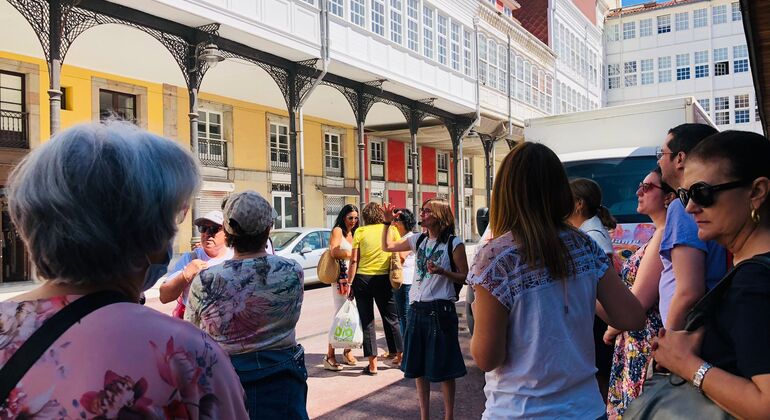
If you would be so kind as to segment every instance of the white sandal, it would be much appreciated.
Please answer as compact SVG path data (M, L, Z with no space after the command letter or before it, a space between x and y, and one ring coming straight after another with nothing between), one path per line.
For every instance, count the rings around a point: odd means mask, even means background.
M325 370L334 371L341 371L344 369L343 368L340 364L335 362L333 363L328 356L324 356L323 360L324 368Z

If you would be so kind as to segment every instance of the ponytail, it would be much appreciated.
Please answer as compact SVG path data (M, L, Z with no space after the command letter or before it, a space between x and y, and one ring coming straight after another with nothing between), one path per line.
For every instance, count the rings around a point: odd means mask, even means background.
M617 225L617 221L616 220L605 206L601 205L597 209L597 214L602 224L606 229L611 230L615 229Z

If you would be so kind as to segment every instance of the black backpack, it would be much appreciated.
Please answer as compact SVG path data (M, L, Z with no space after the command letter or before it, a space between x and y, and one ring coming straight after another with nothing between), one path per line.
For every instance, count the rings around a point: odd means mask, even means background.
M447 251L449 259L450 265L450 271L456 272L456 265L453 258L453 249L451 249L451 245L456 237L456 235L449 235L447 242ZM455 298L459 300L459 295L461 290L465 283L460 283L452 282L455 290ZM427 237L426 233L421 233L417 239L415 249L418 250L421 244Z

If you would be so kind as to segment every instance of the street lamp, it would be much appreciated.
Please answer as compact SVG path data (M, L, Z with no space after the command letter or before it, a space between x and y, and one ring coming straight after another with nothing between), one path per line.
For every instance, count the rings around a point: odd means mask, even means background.
M220 50L217 45L213 43L209 43L203 47L197 57L199 61L204 62L211 68L215 67L218 63L225 60L225 57Z

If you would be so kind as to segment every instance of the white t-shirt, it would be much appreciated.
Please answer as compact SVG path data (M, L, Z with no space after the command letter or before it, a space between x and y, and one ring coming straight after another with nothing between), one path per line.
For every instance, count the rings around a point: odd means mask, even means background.
M533 269L522 260L512 234L508 232L491 240L479 250L470 272L468 283L488 290L509 312L507 330L506 358L503 364L485 375L486 408L483 419L525 418L596 419L606 412L594 375L596 371L594 355L593 325L598 281L610 266L608 257L595 242L571 229L560 232L560 237L569 251L575 266L574 273L565 282L552 278L548 269Z
M587 220L581 225L579 229L593 239L601 248L607 254L612 254L614 251L611 239L607 230L602 223L597 214L595 216Z
M448 300L453 301L457 300L453 282L444 275L430 274L427 270L427 260L432 261L437 266L450 272L451 266L446 242L438 242L429 238L426 234L418 250L416 243L421 235L417 234L407 238L412 252L416 254L414 276L410 292L410 302L428 302L438 300ZM452 251L463 242L461 238L455 237L451 247Z
M415 252L410 252L404 261L402 269L403 277L403 285L412 285L415 274L415 268L416 264L415 259ZM407 232L401 239L407 239L411 237L411 236L415 236L414 232Z

